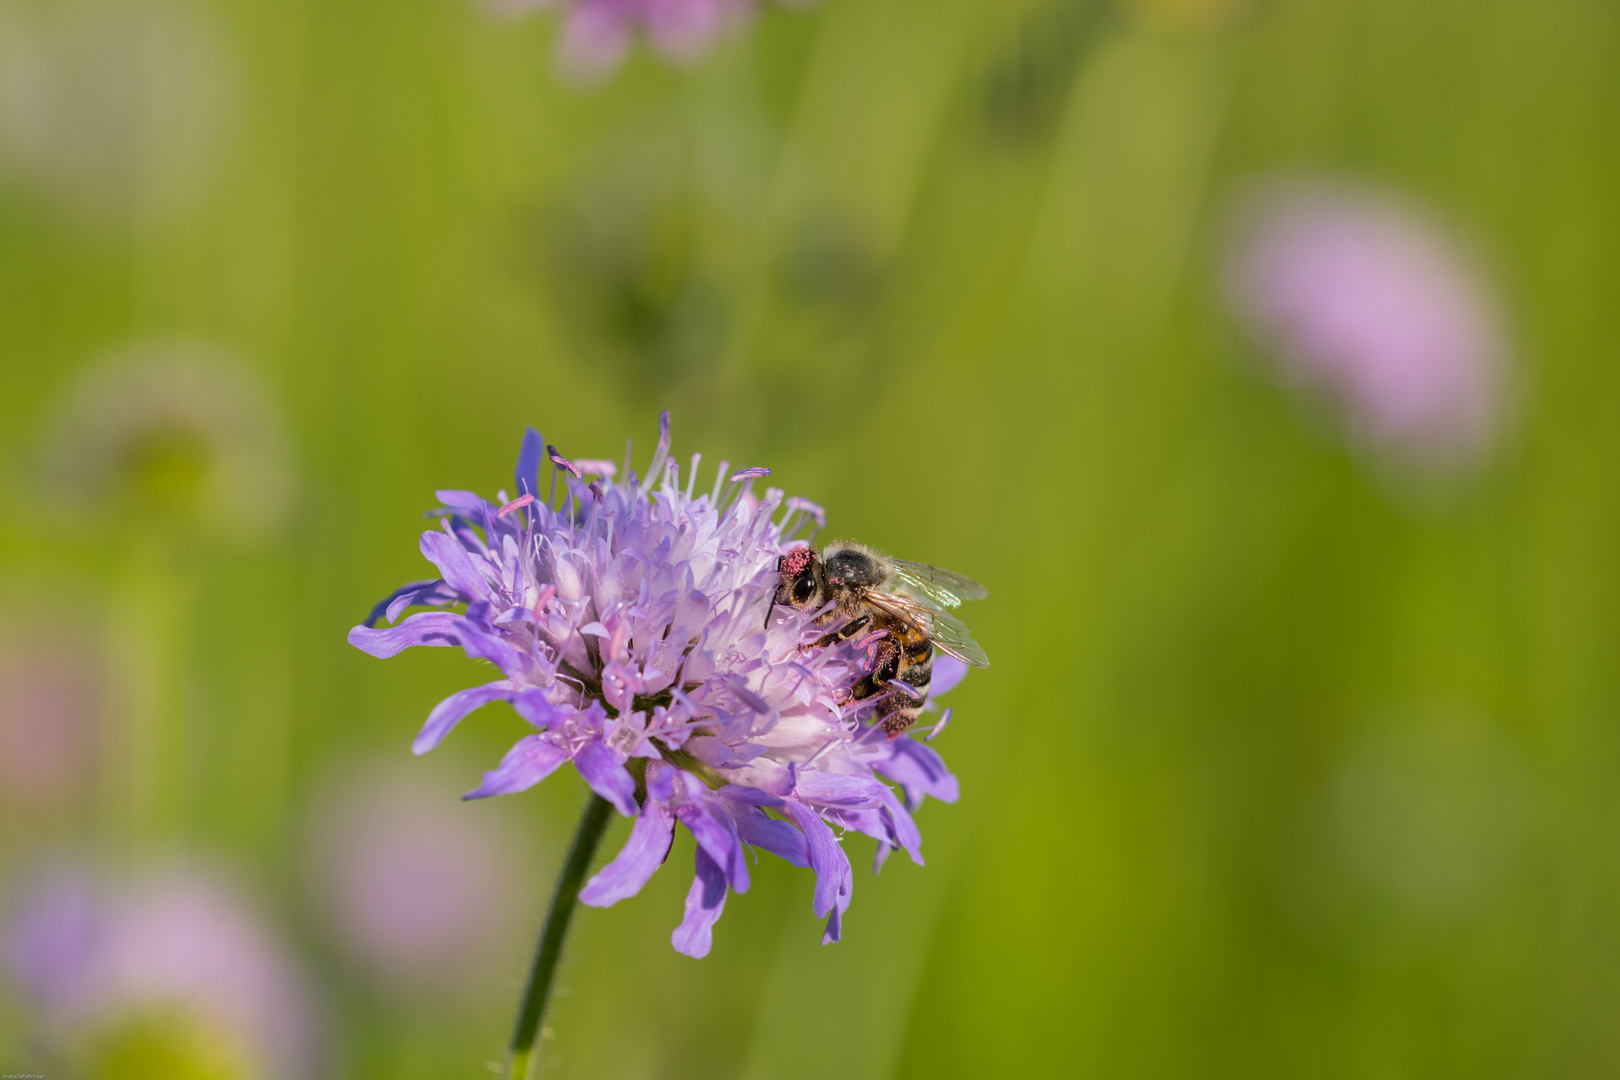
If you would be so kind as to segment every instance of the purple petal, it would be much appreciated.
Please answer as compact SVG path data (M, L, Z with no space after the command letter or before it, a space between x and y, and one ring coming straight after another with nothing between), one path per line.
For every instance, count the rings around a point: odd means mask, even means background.
M796 777L796 791L800 796L817 802L850 806L869 806L881 798L886 786L873 778L812 770L797 772Z
M900 784L905 789L907 804L914 810L920 806L925 796L931 796L946 802L955 802L959 796L958 779L948 771L940 755L931 748L911 738L903 737L892 741L890 759L875 766L880 773Z
M439 579L429 579L408 583L398 588L374 605L362 625L371 629L383 618L392 623L394 615L390 613L396 601L403 600L414 595L425 588L439 583Z
M514 647L498 634L480 625L474 618L455 616L454 637L467 655L472 658L488 660L509 677L516 678L523 676L527 667L525 659ZM471 606L468 613L474 613Z
M817 875L817 883L812 906L817 917L825 916L836 907L840 912L848 906L852 888L852 872L847 856L829 827L813 809L795 800L789 800L784 807L805 834L808 844L810 864Z
M523 437L514 477L517 496L538 494L538 471L545 444L541 435L533 427L527 427Z
M782 805L782 799L758 788L727 784L718 789L715 793L728 800L754 806L766 806L777 807Z
M435 748L458 722L471 712L491 702L508 698L513 692L512 683L502 680L456 692L439 703L432 711L412 745L413 754L421 755Z
M810 865L808 846L804 834L785 821L769 817L755 807L743 805L731 805L728 809L736 825L741 839L751 845L772 852L795 866L804 867Z
M420 545L421 553L439 569L447 585L469 601L490 599L490 591L485 578L462 543L448 533L438 530L429 530L422 535Z
M535 727L544 730L551 728L558 722L570 714L570 710L554 705L546 700L543 690L536 688L516 692L510 699L513 707L520 717Z
M409 647L420 645L446 646L460 643L452 632L463 617L453 612L423 612L409 617L397 626L382 628L357 626L350 631L347 639L350 644L377 658L390 658Z
M885 789L882 799L883 803L883 818L890 832L890 843L905 850L916 865L923 865L924 861L920 854L921 833L911 816L895 797L892 791Z
M454 489L435 490L435 496L442 508L474 513L484 510L488 504L483 498L474 492Z
M518 792L533 786L546 778L567 760L567 752L543 735L530 735L522 738L510 749L496 769L484 773L482 785L462 797L468 800Z
M717 865L723 868L733 890L739 893L747 892L750 884L745 855L736 825L729 815L710 804L705 792L699 801L685 803L677 808L677 814L700 845Z
M729 478L729 482L736 482L769 476L771 472L770 468L760 467L751 467L732 474Z
M623 816L634 817L638 809L634 798L635 781L616 755L598 738L587 743L574 757L575 766L593 791L613 804Z
M726 894L726 876L700 846L696 853L696 873L687 897L683 921L672 934L672 944L676 951L695 958L706 957L712 943L712 927L722 913Z
M408 606L440 606L456 602L459 597L440 579L436 579L417 591L397 596L387 607L384 616L388 622L393 623Z
M931 697L937 697L948 692L961 683L968 670L968 664L948 654L937 652L932 665L929 692Z
M872 872L874 876L878 875L894 848L888 842L880 840L876 846Z
M838 942L841 937L841 929L842 909L836 908L829 915L821 942L823 946Z
M672 841L675 819L666 805L648 798L632 828L631 835L616 857L591 878L578 897L584 904L605 907L637 894L651 876L665 860Z

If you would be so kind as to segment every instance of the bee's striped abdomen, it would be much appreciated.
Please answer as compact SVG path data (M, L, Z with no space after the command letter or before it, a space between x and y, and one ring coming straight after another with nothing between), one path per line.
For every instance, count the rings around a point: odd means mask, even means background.
M933 646L926 634L912 624L884 613L874 613L873 626L887 632L888 637L878 643L871 670L852 690L852 700L876 699L878 721L891 738L898 737L914 723L925 701L931 679ZM895 685L896 681L911 688L911 693Z

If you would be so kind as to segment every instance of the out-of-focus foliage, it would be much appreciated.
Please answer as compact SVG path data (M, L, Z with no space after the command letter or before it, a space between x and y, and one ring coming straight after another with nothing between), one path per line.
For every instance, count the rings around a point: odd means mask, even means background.
M585 89L557 77L555 17L499 18L473 0L0 0L0 918L0 1067L56 1075L278 1076L323 1060L327 1076L437 1079L499 1060L544 896L584 790L562 782L471 806L455 802L520 728L497 708L476 716L428 763L407 749L430 704L470 679L450 650L379 664L343 644L344 633L395 583L424 575L414 539L434 488L499 488L528 422L569 455L614 458L670 407L682 447L775 469L773 480L828 507L832 530L981 578L992 597L965 613L995 664L953 692L956 719L936 744L962 780L963 801L920 814L928 863L859 882L840 945L818 948L807 877L765 858L700 963L669 950L686 880L661 874L634 900L579 916L543 1048L549 1077L1603 1077L1620 1073L1620 857L1609 827L1620 819L1620 315L1620 9L1585 0L830 0L770 6L684 67L635 51L609 83ZM1330 305L1328 328L1244 324L1228 287L1251 195L1279 179L1380 194L1480 284L1491 327L1492 421L1461 467L1431 470L1370 445L1326 382L1287 365L1387 361L1358 309ZM14 919L66 864L111 919L155 874L217 883L231 939L273 943L312 1025L306 1058L270 1060L249 1036L260 1011L209 1019L178 986L197 968L142 959L155 993L77 1009L29 980L27 958L99 952L26 952ZM1376 308L1430 326L1420 287ZM1356 343L1324 361L1299 340Z

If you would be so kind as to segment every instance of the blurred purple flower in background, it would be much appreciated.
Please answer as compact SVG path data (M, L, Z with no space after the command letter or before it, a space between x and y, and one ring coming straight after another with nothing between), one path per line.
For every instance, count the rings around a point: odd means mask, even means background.
M581 76L602 76L612 71L622 61L635 37L643 34L655 50L676 61L688 62L700 55L716 36L748 19L755 9L757 0L486 0L489 6L500 12L514 13L551 5L565 8L564 27L558 43L559 61L566 70Z
M1284 377L1336 403L1358 438L1415 464L1441 467L1471 463L1487 451L1503 419L1505 346L1497 311L1474 266L1436 223L1393 198L1342 182L1273 181L1260 184L1247 200L1227 269L1229 298L1237 315L1282 365Z
M474 819L441 799L441 789L419 776L375 771L347 777L342 789L323 801L314 818L315 871L323 905L341 945L375 974L389 981L435 982L465 973L488 954L512 921L512 902L520 893L505 860L495 821Z
M817 873L814 910L828 920L823 943L837 940L853 886L849 860L833 829L853 829L878 839L880 854L899 847L920 864L920 835L910 815L928 795L954 801L957 784L935 752L911 737L891 740L870 721L871 701L846 706L851 688L865 673L867 640L808 650L821 631L794 609L765 618L778 581L777 558L822 510L773 488L758 500L750 489L760 469L731 473L722 461L711 490L695 494L700 455L694 455L684 486L671 459L667 412L645 481L607 462L568 461L529 430L518 462L515 498L494 504L466 491L440 491L442 526L422 534L421 550L443 576L406 585L379 604L368 624L350 632L351 644L384 659L414 645L455 645L498 668L502 679L458 692L435 707L413 745L418 754L433 749L467 713L490 702L507 701L537 732L520 739L468 798L521 792L570 761L594 791L635 822L622 852L587 883L579 899L603 907L636 894L666 858L678 823L696 838L696 873L673 944L682 954L705 956L728 890L747 891L749 847L762 848ZM371 626L416 604L440 608L458 602L467 608L418 613L387 629ZM548 497L540 498L539 466L547 456L553 465ZM900 784L905 803L876 774Z
M276 940L232 891L206 875L185 868L151 876L120 892L98 892L86 872L61 866L30 879L9 913L0 944L8 974L36 1008L45 1040L89 1072L115 1058L133 1076L143 1063L183 1061L204 1071L198 1075L289 1077L307 1075L311 1064L311 1029L297 980Z

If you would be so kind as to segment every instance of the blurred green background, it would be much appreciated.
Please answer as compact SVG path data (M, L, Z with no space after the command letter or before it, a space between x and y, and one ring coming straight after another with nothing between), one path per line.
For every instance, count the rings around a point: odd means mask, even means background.
M935 744L961 779L963 799L919 814L929 863L864 874L871 842L850 838L858 885L842 943L821 949L808 874L767 858L698 962L668 947L689 878L665 871L636 899L578 918L544 1045L546 1077L1608 1077L1620 1074L1620 373L1620 8L1595 0L837 0L761 12L687 67L637 51L600 86L558 78L555 13L503 18L464 0L7 0L0 9L0 697L12 730L40 714L73 728L47 785L8 765L0 859L5 897L64 859L113 884L180 863L230 882L298 978L311 1031L304 1074L382 1079L476 1075L501 1058L533 936L585 787L571 775L487 805L456 802L520 729L507 710L481 712L429 759L408 752L429 707L476 672L449 649L378 663L343 642L377 597L426 570L415 543L434 489L505 487L525 423L573 456L616 457L628 436L650 449L660 408L674 410L675 451L773 467L773 482L827 506L831 531L977 576L993 595L966 614L995 664L953 693L956 721ZM1373 461L1259 367L1223 305L1220 266L1231 199L1255 175L1306 171L1380 184L1430 206L1487 266L1509 332L1516 407L1488 460L1464 474L1407 483ZM442 848L487 854L445 874L470 885L441 952L387 966L334 911L329 880L382 843L348 821L373 794ZM0 1068L54 1075L270 1076L263 1062L213 1062L163 1026L93 1053L41 1030L38 1005L14 984L0 997Z

